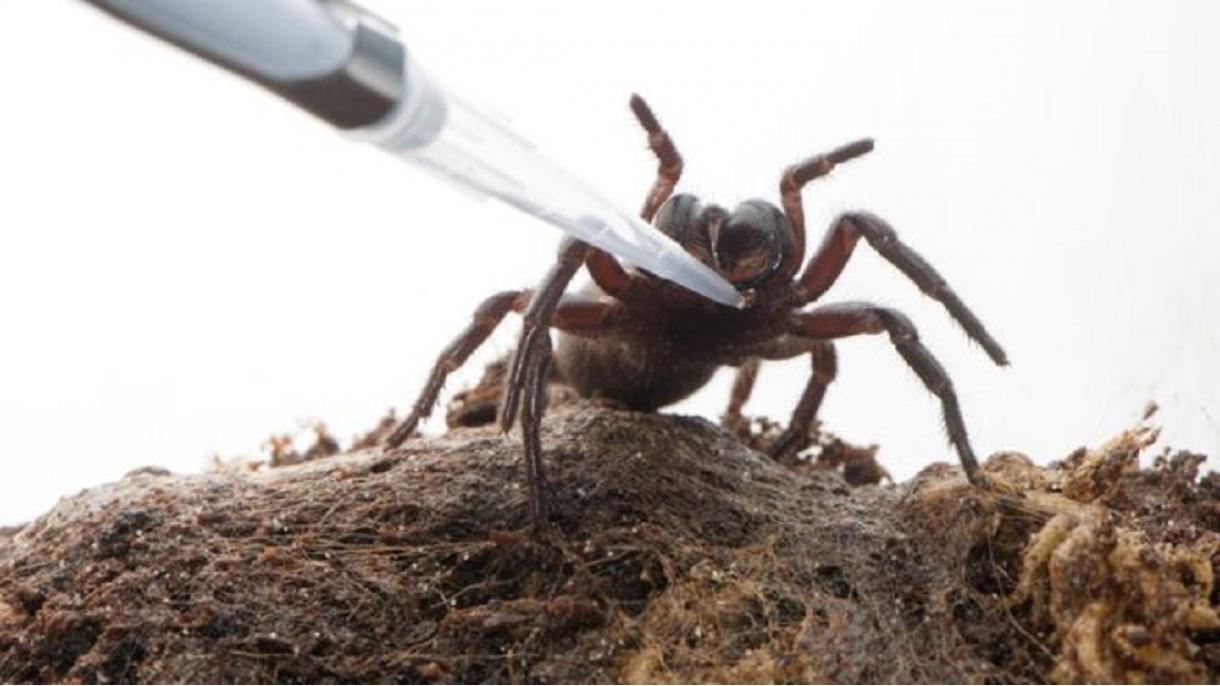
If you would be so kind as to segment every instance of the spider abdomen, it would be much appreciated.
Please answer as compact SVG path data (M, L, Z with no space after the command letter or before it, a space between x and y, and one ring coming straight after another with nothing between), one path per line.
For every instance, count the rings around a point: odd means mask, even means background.
M583 396L610 399L634 410L651 411L680 401L706 385L720 365L705 358L695 359L678 353L669 347L649 347L614 339L588 339L561 333L555 354L555 369L558 378L572 387Z

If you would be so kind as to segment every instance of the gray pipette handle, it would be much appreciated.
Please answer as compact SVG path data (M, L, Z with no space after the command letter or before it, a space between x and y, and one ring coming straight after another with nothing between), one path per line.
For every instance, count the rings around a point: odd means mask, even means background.
M353 129L373 124L391 111L402 96L405 52L392 27L354 4L336 0L86 0L115 17L260 84L341 129Z

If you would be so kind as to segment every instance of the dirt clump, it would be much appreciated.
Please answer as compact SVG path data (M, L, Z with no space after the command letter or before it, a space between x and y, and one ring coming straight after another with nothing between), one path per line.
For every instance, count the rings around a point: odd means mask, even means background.
M1137 464L1153 433L1143 428L1044 468L1013 452L994 455L984 465L1001 493L971 489L956 467L936 463L906 484L849 486L845 463L874 461L840 446L836 468L799 468L774 462L707 421L679 416L634 413L580 401L556 403L543 425L554 527L540 538L529 534L518 441L489 427L459 428L388 451L373 447L261 470L225 470L190 476L141 472L61 501L55 509L0 541L0 681L170 682L545 682L828 681L837 682L1220 681L1220 583L1220 477L1198 475L1200 455L1163 453L1148 470Z

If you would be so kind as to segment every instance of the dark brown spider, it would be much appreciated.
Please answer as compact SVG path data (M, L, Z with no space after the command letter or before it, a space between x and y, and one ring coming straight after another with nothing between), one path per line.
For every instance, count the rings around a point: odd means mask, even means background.
M739 367L728 411L729 419L738 417L751 391L759 362L809 354L814 370L787 427L767 451L777 457L802 448L828 385L837 374L833 339L863 334L887 333L896 349L929 390L940 398L947 434L971 483L984 484L948 374L921 342L911 321L898 311L860 302L830 304L803 311L836 281L861 237L945 308L998 365L1007 365L1005 352L929 263L898 239L893 229L878 217L860 211L839 217L798 278L806 246L801 190L807 182L829 173L836 165L871 151L874 143L866 138L787 168L779 183L783 210L764 200L747 200L730 212L686 194L671 195L684 167L680 154L643 99L637 95L629 102L659 160L657 177L640 215L720 273L748 296L748 307L739 310L719 305L643 270L626 271L612 255L570 238L561 243L558 260L536 290L504 291L483 301L467 329L442 353L411 412L387 440L390 446L400 445L432 410L446 376L460 366L510 311L524 314L524 326L508 373L499 421L507 432L520 412L531 516L536 527L545 525L548 511L539 431L547 379L553 362L558 377L583 395L609 398L636 410L651 411L681 400L701 388L721 365ZM565 288L583 264L595 283L579 294L564 294ZM561 331L557 352L552 357L551 326Z

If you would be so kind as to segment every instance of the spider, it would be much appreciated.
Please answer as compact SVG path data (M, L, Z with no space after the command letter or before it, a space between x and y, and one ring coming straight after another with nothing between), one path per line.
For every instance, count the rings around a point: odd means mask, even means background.
M808 355L813 371L786 428L766 450L777 459L803 448L827 388L837 374L834 339L864 334L887 334L899 354L941 403L945 429L969 481L979 487L987 486L972 449L951 380L944 369L922 343L912 322L899 311L863 302L837 303L802 309L822 296L839 277L861 237L945 309L997 365L1007 365L1005 352L927 260L903 243L886 221L864 211L840 215L801 272L806 243L801 191L807 183L874 149L872 139L860 140L786 168L779 183L782 209L765 200L747 200L730 211L675 190L684 164L673 142L642 97L633 94L629 104L660 164L640 215L730 281L747 299L743 310L720 305L646 271L624 268L612 255L572 238L562 241L557 260L536 290L508 290L489 297L478 307L469 326L441 353L416 403L386 441L391 448L400 445L431 412L447 375L461 366L511 310L524 316L523 328L507 374L498 423L507 433L520 414L530 515L536 529L547 525L548 507L540 434L546 383L550 372L586 397L605 397L637 411L652 411L685 398L706 384L720 366L738 367L726 420L739 420L761 362ZM564 293L571 279L583 265L593 281L580 293ZM550 328L560 331L557 349L552 349Z

